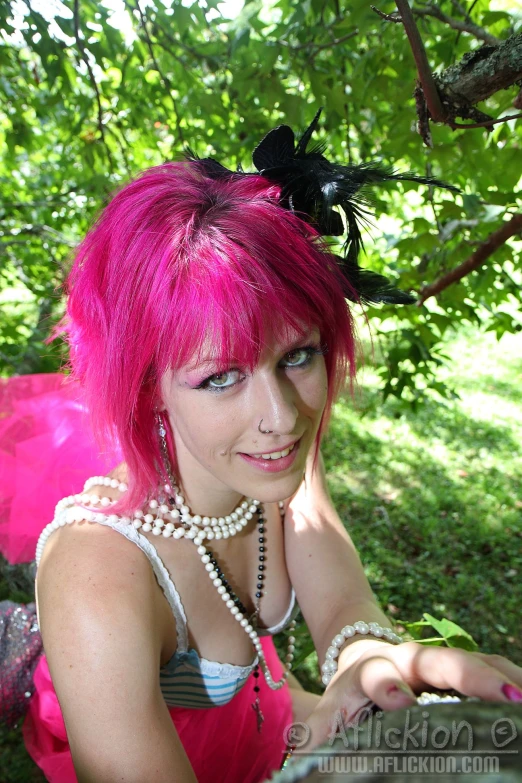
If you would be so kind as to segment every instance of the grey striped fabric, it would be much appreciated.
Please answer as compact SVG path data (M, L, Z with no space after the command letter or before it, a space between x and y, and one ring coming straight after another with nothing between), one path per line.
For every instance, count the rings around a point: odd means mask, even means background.
M244 667L231 664L223 664L200 658L196 650L192 648L185 652L177 651L166 665L160 669L160 687L167 706L180 706L194 708L205 708L227 704L244 685L257 662L257 657L251 665Z

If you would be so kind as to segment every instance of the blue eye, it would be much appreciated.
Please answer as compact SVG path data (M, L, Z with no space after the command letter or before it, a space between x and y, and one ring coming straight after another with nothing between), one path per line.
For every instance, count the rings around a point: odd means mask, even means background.
M215 374L206 379L195 388L200 389L206 389L215 392L224 391L234 386L242 380L240 370L228 370L223 372Z
M323 355L327 352L325 348L313 346L306 346L301 348L295 349L286 354L283 360L284 364L287 368L300 368L308 366L311 362L314 355Z
M244 381L246 377L244 373L236 369L230 369L211 375L194 388L198 389L207 390L213 393L220 393L232 388ZM314 355L323 355L327 349L321 346L305 346L288 352L281 361L279 366L285 369L299 369L307 367L313 360Z
M229 371L223 372L215 375L208 379L208 384L210 388L226 388L232 385L237 382L237 378L230 381L231 377L240 375L239 371L235 370L231 370Z

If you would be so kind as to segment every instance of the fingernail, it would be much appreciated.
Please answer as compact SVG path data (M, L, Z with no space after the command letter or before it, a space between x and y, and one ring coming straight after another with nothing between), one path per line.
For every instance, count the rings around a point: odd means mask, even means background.
M393 685L389 688L387 692L389 696L405 695L412 699L416 698L410 688L404 682L400 682Z
M517 702L522 702L522 692L516 687L510 684L506 684L501 687L502 692L506 698L510 701Z

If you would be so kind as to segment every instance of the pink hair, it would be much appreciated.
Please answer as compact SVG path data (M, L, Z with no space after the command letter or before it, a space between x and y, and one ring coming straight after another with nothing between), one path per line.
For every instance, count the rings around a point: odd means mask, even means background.
M68 295L67 312L58 328L68 336L72 374L82 383L98 440L104 445L116 437L129 470L129 489L118 509L131 512L157 491L159 473L164 476L154 418L155 403L160 399L160 381L166 370L179 368L200 352L209 339L224 367L237 363L253 369L266 342L290 327L299 332L316 325L327 348L328 399L319 434L326 428L333 402L346 378L354 375L354 336L352 319L345 300L347 284L326 245L308 223L278 204L279 188L257 175L214 179L206 175L202 162L181 162L152 167L117 193L80 245L66 287ZM173 445L170 439L171 457L176 465Z

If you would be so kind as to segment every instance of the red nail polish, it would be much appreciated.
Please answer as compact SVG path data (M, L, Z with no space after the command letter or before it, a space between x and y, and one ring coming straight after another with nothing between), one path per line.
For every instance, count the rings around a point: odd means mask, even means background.
M406 695L411 699L414 699L415 697L406 684L401 683L397 683L388 688L387 692L388 696L394 697Z
M516 687L510 684L506 684L501 687L502 692L507 699L514 702L522 702L522 692Z

